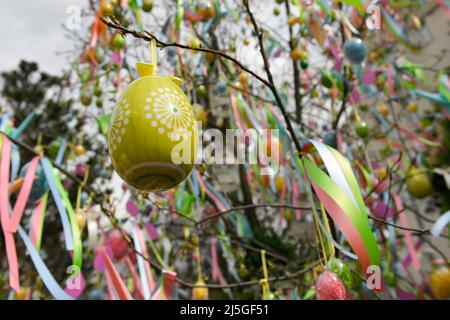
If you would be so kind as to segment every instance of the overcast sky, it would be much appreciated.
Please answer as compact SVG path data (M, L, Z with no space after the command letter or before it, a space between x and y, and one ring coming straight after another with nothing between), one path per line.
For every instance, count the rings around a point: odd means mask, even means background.
M57 74L67 65L66 57L55 53L73 49L76 43L65 36L66 32L63 28L69 17L67 10L71 5L77 5L81 8L86 8L88 0L0 0L0 71L10 70L16 67L21 58L38 62L41 69ZM448 28L449 21L444 10L438 10L432 19L428 17L427 21L432 30L435 39L448 39L448 35L442 25L444 20ZM254 51L244 53L239 51L237 56L250 66L255 63ZM424 50L437 54L448 41L435 41ZM258 17L261 21L272 22L272 8L258 8L254 11L260 15L262 11L266 11L267 17ZM282 74L287 71L283 65L277 65L280 61L272 61L273 72ZM415 58L421 63L420 56ZM430 57L424 54L425 59ZM271 1L271 7L275 6ZM275 29L280 31L276 25ZM314 59L314 53L311 58Z
M85 7L87 0L0 0L0 71L9 70L16 67L20 59L26 59L38 62L41 69L54 73L58 73L64 68L66 63L64 56L56 55L56 51L63 51L73 48L74 43L63 35L65 34L62 26L66 21L69 15L65 12L70 5L79 5Z
M66 32L63 27L69 18L68 8L72 5L77 5L81 8L86 8L88 0L0 0L0 71L10 70L16 67L21 59L25 59L38 62L41 69L58 75L62 69L66 68L67 60L65 55L57 54L59 52L74 49L76 42L66 37ZM251 46L239 54L237 56L250 66L255 63L254 56L257 50L249 50ZM282 70L280 69L273 66L275 70ZM270 17L271 10L268 13Z

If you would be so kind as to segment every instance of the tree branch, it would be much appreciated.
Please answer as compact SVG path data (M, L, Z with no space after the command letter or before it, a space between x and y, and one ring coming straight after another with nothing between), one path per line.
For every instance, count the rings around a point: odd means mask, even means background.
M291 25L289 25L289 46L291 55L291 59L293 68L294 90L294 95L296 110L296 115L298 123L302 126L302 106L301 102L302 98L300 94L300 77L299 79L300 74L297 61L292 57L292 54L295 49L294 39L293 34L293 29ZM289 0L285 0L285 6L288 19L290 15L290 9Z
M244 65L238 60L230 55L222 51L204 48L196 48L186 45L175 42L167 43L160 40L155 36L151 33L147 31L141 32L131 29L126 28L118 23L114 18L115 17L110 16L108 20L100 16L101 21L106 25L111 28L115 29L119 31L123 34L130 34L137 38L150 42L153 38L156 42L157 46L161 48L170 47L177 47L182 49L194 51L214 53L216 55L231 61L235 64L241 69L245 71L250 74L261 82L268 87L270 87L270 83L266 80Z
M301 146L296 136L295 132L293 128L286 109L276 88L270 68L268 59L265 50L263 38L263 34L257 24L253 14L250 9L248 0L243 0L244 4L251 21L258 40L261 56L263 60L264 66L269 83L268 87L272 92L285 120L287 128L295 145L297 151L300 155L302 151Z

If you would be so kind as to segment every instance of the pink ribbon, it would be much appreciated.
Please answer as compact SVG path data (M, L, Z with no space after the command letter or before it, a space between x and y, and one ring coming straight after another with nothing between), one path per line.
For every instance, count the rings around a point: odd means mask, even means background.
M342 53L339 47L335 45L333 45L329 47L329 48L333 56L334 56L335 68L338 71L340 71L342 67L343 63Z
M141 252L145 259L144 260L145 273L148 280L149 288L152 292L155 288L155 282L153 278L150 265L148 261L148 256L147 249L142 232L137 224L135 224L135 229L138 240L140 244Z
M287 184L285 181L283 184L280 200L280 204L283 205L285 204L285 198L287 186ZM279 225L281 226L283 219L284 215L283 214L285 210L285 208L281 207L279 209Z
M419 272L420 268L420 262L417 255L417 251L410 231L402 229L403 234L410 254L412 263L416 271ZM401 225L405 228L408 228L409 226L408 222L401 199L398 194L392 192L392 196L397 210Z
M345 154L345 152L342 132L339 130L337 130L337 144L338 150L341 154Z
M104 271L105 275L106 283L108 291L108 299L106 300L117 300L117 298L114 289L114 285L112 281L111 277L107 271L106 270Z
M450 15L450 8L448 7L447 6L444 2L443 0L436 0L436 1L438 4L439 5L445 10L448 15Z
M1 223L4 235L7 254L7 258L9 267L9 279L10 287L14 289L17 293L20 289L19 274L19 270L16 249L14 239L14 234L17 230L24 212L24 211L31 189L39 159L38 155L31 161L22 186L11 215L9 208L9 180L10 166L11 146L8 138L4 136L3 141L0 174L0 213Z
M90 45L91 48L95 48L96 45L98 40L98 27L99 21L97 17L92 24L92 31Z
M342 232L355 252L359 259L364 273L366 273L367 269L371 264L370 261L369 256L364 243L358 231L347 216L345 212L341 208L330 196L317 185L311 181L312 186L329 214L333 219L333 220Z
M37 247L37 245L41 236L41 224L44 212L43 213L43 209L45 201L45 196L38 201L38 202L34 210L32 218L32 221L30 233L30 238L33 244Z
M171 300L172 298L172 294L175 281L176 277L176 273L175 272L167 271L163 271L162 278L162 285L160 286L152 297L151 300Z
M199 184L200 188L213 200L220 211L225 211L226 209L226 208L220 200L207 188L206 187L200 174L198 171L195 171Z
M377 73L376 71L372 70L365 74L365 75L362 81L362 83L366 85L370 85L374 84L376 79Z
M300 198L299 187L297 182L293 176L292 178L292 187L294 200L294 204L296 207L300 207ZM300 209L296 209L295 212L297 221L298 220L300 220L302 216L301 210Z
M211 239L211 250L212 268L212 277L213 281L217 281L219 273L219 269L217 253L216 244L216 239L217 238L213 237Z
M106 267L106 271L107 273L110 277L111 281L115 288L121 300L133 300L133 299L126 286L115 267L114 266L111 260L106 252L105 248L100 248L100 252L102 256Z
M134 285L134 288L137 293L139 297L139 299L144 300L144 294L143 294L141 282L135 267L134 266L129 256L126 256L125 259L125 263L127 264L128 268L129 269L132 276L133 281Z
M174 191L170 190L167 192L167 196L169 200L170 209L173 211L171 212L173 221L176 221L178 217L176 211L177 213L177 210L175 204L174 195Z
M230 100L233 111L236 124L237 127L242 129L247 130L247 127L240 114L237 107L236 102L236 93L234 88L232 88L231 91L231 95Z
M184 18L190 21L200 21L204 20L206 16L204 14L200 15L196 15L186 10L185 11Z

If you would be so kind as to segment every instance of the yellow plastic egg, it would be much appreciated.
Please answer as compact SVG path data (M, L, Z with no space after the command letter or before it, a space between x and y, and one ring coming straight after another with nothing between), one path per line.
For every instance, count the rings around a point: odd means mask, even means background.
M288 19L288 25L292 27L293 26L298 22L298 18L297 18L293 16L289 16Z
M113 7L110 3L104 2L102 2L101 5L101 11L103 16L109 16L113 14Z
M138 62L139 78L131 83L125 90L119 99L112 113L108 136L108 147L113 167L120 177L133 187L142 191L168 190L183 181L193 168L198 144L198 129L194 113L191 104L179 86L182 80L174 77L156 75L154 65Z
M385 116L385 117L389 115L389 111L388 107L384 106L386 105L382 105L379 107L379 111L381 115Z
M206 114L202 105L198 104L194 104L193 107L194 113L196 117L197 121L202 122L202 126L205 127L207 122L207 119Z
M26 300L28 295L29 288L20 287L19 291L15 294L15 300Z
M208 298L208 288L202 286L205 286L205 282L201 279L200 279L195 283L196 287L193 288L193 294L192 292L193 298L193 300L207 300Z
M281 193L283 189L285 182L285 177L281 175L277 175L275 178L275 185L277 193Z
M447 266L443 266L437 268L431 272L429 283L431 291L434 297L439 300L444 300L450 298L450 270Z
M39 146L34 147L34 151L40 155L43 155L44 151L43 147L41 145L37 145Z
M407 109L408 111L413 113L417 111L418 108L416 103L410 103L409 105L408 103Z
M74 149L76 155L79 156L84 154L85 152L85 148L81 145L76 145L75 147L75 151Z
M215 61L216 57L216 55L215 54L210 52L206 52L204 56L205 56L206 61L210 62L208 63L213 63Z
M378 170L377 169L376 174L379 180L383 180L387 179L388 175L388 173L386 169L387 168L383 168Z
M242 71L239 76L239 82L242 84L247 84L248 80L248 76L247 72Z
M201 41L196 37L192 37L190 38L189 38L188 42L188 46L194 48L200 48L201 46ZM194 54L196 54L199 52L197 51L193 51Z
M81 211L76 213L76 218L77 224L79 228L79 230L83 230L86 224L86 218Z
M290 223L292 221L293 217L293 211L289 208L288 207L285 211L285 218L288 223Z

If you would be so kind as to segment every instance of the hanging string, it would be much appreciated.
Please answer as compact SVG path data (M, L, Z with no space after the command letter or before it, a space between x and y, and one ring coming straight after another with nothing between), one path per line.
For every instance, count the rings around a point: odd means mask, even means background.
M329 224L328 218L323 205L324 204L320 203L321 212L323 221L326 229L329 234L331 234L331 230ZM327 238L328 248L329 246L330 257L334 257L335 255L335 249L333 243L328 239Z

